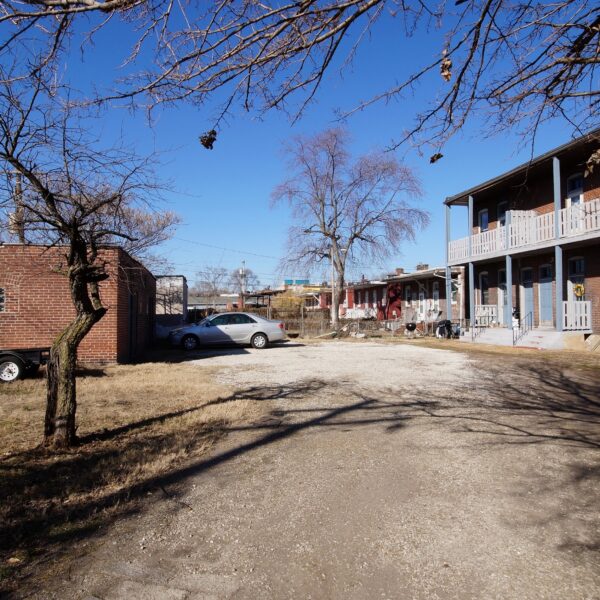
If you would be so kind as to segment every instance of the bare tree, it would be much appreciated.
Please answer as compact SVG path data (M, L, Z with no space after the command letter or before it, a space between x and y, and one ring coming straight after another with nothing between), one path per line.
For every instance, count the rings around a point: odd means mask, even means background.
M332 129L311 137L298 137L288 148L290 168L295 174L273 191L273 202L287 201L291 206L296 224L290 229L288 238L289 254L286 262L309 269L324 260L330 260L335 274L335 292L332 299L332 323L337 326L340 299L344 288L346 267L354 259L379 260L398 250L402 241L414 239L416 231L428 224L428 216L426 212L409 204L405 198L416 198L421 194L419 183L409 168L400 164L390 153L373 153L353 160L348 151L348 133L339 129Z
M23 80L3 80L0 84L0 162L8 173L19 173L19 235L26 242L34 242L57 248L64 254L62 272L67 279L76 316L53 342L47 369L47 405L44 434L46 444L55 447L71 446L76 440L76 388L75 371L78 347L90 330L107 313L102 301L100 283L109 277L109 267L102 258L104 245L119 244L137 257L143 257L148 248L167 238L177 219L172 213L152 211L149 203L159 191L148 175L148 160L139 159L123 148L94 149L93 143L67 105L59 110L50 83L40 71ZM0 226L10 226L8 215L14 208L9 188L0 208L5 214Z
M224 268L207 266L197 273L194 288L194 293L208 297L215 308L216 302L221 294L226 292L229 275L229 271Z
M596 124L600 91L596 70L599 62L600 18L595 4L586 0L531 0L521 4L502 0L457 0L453 2L382 0L308 0L284 3L237 0L197 3L162 0L68 0L5 0L0 6L0 20L4 27L0 51L8 50L22 39L42 40L46 44L40 60L47 62L73 41L85 46L92 37L81 16L99 12L102 20L92 20L93 33L120 17L132 31L126 74L113 92L104 91L104 98L129 98L151 106L188 99L200 105L216 90L227 89L221 116L237 104L261 110L287 106L287 100L299 93L301 101L292 109L297 117L316 92L329 69L346 67L377 19L393 19L400 36L428 35L431 51L428 56L410 58L408 70L394 74L398 84L380 93L368 89L364 103L347 110L346 114L378 102L400 99L422 80L435 76L440 84L429 106L416 115L413 125L396 134L396 144L406 140L431 142L436 150L430 160L439 160L443 143L476 112L489 111L483 128L492 133L500 128L519 127L530 138L543 120L564 118L577 134ZM217 132L213 128L200 139L207 148L212 148ZM150 66L146 56L156 57Z
M260 282L258 277L252 269L246 267L244 262L241 267L231 271L229 275L229 285L232 290L239 294L245 293L245 292L258 289L260 286Z

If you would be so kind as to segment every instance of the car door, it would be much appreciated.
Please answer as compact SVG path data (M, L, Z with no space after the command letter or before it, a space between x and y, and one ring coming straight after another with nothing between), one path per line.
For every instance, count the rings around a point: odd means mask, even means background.
M201 344L207 344L205 345L225 343L232 341L229 336L228 328L229 320L229 315L219 315L212 319L208 320L199 333Z
M230 317L229 334L233 342L240 343L249 343L252 336L257 329L257 325L256 321L246 314L231 314Z

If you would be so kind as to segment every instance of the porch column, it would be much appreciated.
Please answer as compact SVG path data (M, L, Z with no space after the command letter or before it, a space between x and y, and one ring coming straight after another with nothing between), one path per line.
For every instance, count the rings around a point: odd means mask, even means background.
M554 157L553 160L553 176L554 208L555 230L555 238L560 239L560 221L561 199L561 191L560 168L560 162L558 158Z
M475 322L475 298L474 275L474 266L472 262L469 262L468 266L469 274L469 308L470 328L471 332Z
M468 198L468 255L470 259L472 255L472 241L473 219L473 197L470 195Z
M446 319L452 319L451 296L451 269L449 265L449 257L450 229L451 208L449 204L446 204L445 218L446 220L446 264L445 273L446 295Z
M556 244L555 249L555 299L556 303L555 307L556 319L556 330L562 333L563 329L563 264L562 247Z
M506 327L512 328L513 295L512 276L512 255L506 255L506 261L505 265L506 275L506 300L507 310L504 316Z

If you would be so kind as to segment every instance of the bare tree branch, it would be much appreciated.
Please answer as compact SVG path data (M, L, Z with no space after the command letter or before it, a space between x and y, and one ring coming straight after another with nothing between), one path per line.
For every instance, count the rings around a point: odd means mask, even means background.
M388 153L374 153L353 161L347 149L349 140L346 132L339 129L332 129L310 138L297 138L288 148L290 167L294 175L277 187L272 194L273 202L287 202L291 206L295 224L289 231L287 264L304 267L309 273L324 260L331 260L336 274L338 292L333 300L333 314L335 318L344 284L346 268L355 260L377 261L397 251L403 241L413 239L417 231L428 223L428 216L426 212L411 205L406 201L420 196L420 185L410 169L400 163Z

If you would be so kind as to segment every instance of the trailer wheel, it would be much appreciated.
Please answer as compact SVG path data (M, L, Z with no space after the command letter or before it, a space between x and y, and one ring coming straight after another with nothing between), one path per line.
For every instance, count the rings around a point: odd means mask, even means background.
M22 378L25 371L25 366L21 361L13 357L4 357L0 359L0 382L12 382Z

